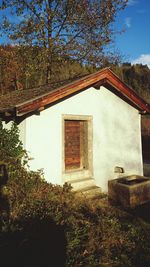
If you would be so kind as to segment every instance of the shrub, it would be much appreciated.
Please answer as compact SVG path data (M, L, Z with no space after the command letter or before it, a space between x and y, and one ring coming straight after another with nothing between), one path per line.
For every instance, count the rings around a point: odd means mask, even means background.
M0 159L3 160L5 159L8 160L8 158L20 158L23 156L24 152L22 143L19 138L19 130L16 123L12 123L10 128L5 128L3 125L2 121L0 119Z
M38 262L44 257L48 259L51 264L54 256L57 266L75 267L78 266L93 267L104 266L113 267L130 266L134 267L149 266L150 262L150 240L149 233L150 227L127 213L111 207L107 205L103 207L99 202L95 202L76 196L67 185L62 186L48 184L40 178L40 174L26 171L24 168L14 175L10 176L4 191L8 198L10 211L9 220L3 229L3 236L9 233L14 245L14 240L12 237L17 236L17 247L22 247L22 251L19 255L26 254L26 260L31 256L29 252L32 249L32 256L37 254L37 251L41 251L41 258L38 254ZM42 252L41 243L44 249L48 253ZM33 260L37 265L36 255ZM61 259L61 265L59 265L58 259ZM40 265L44 267L49 265ZM33 248L36 248L36 252Z

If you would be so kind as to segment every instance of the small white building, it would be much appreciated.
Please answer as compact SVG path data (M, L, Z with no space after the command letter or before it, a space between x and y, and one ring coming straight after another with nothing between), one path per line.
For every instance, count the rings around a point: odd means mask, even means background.
M44 169L45 179L49 182L62 185L66 182L71 183L75 189L97 186L106 192L108 180L121 176L134 174L143 175L143 169L141 139L141 114L150 113L150 106L143 100L128 86L123 82L108 68L107 68L58 88L53 85L46 85L41 87L28 90L16 91L0 97L0 117L7 123L14 119L19 124L20 130L20 136L25 148L33 159L30 163L31 170Z

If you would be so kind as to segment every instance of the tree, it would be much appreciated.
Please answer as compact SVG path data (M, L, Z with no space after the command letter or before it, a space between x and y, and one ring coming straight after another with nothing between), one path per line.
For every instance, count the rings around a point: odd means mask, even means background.
M22 85L18 80L21 76L21 64L18 57L18 47L13 47L9 45L5 45L7 46L0 46L0 93L5 94L3 93L11 91L13 90L22 89Z
M10 39L17 43L32 46L38 46L44 48L39 56L43 62L45 60L46 68L46 82L50 82L53 71L53 64L60 58L68 57L76 60L79 62L100 66L104 53L104 49L113 39L115 33L112 27L112 25L118 12L126 7L128 0L62 0L64 1L56 0L3 0L1 7L3 18L3 22L0 28L1 32L5 32Z
M130 86L138 93L147 101L149 102L150 100L150 70L147 65L138 64L132 65L131 64L126 62L121 65L117 66L119 65L112 66L112 68L117 75L126 83Z
M14 90L18 90L41 86L45 83L45 71L46 65L41 56L43 54L44 56L44 48L36 46L26 46L20 45L22 46L16 45L18 46L10 45L1 45L0 48L0 94L5 94ZM70 58L57 58L57 63L55 58L55 64L53 64L53 73L51 77L51 82L57 82L58 86L65 80L71 80L77 77L81 77L82 76L90 73L94 71L93 67L88 66L84 66L75 60L71 60Z

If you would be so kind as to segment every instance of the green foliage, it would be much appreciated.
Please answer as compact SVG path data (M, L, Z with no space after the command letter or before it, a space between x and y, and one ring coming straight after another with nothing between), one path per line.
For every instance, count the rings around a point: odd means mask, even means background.
M1 120L0 121L0 159L3 160L10 158L21 159L24 153L23 147L22 143L19 138L19 130L16 124L16 123L13 122L10 127L11 128L5 128Z
M138 93L147 101L150 100L150 70L147 65L138 64L132 65L130 64L132 63L124 63L120 66L113 66L112 68L121 79L130 86Z

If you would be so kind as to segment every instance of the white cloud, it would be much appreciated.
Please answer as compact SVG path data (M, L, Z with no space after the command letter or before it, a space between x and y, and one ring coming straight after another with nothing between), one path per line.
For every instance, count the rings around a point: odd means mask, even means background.
M129 29L131 26L131 18L130 17L126 17L125 20L125 24Z
M132 64L140 64L147 65L150 69L150 54L143 54L139 56L139 57L132 61Z
M134 0L128 0L127 4L128 6L132 6L138 3L138 1Z

